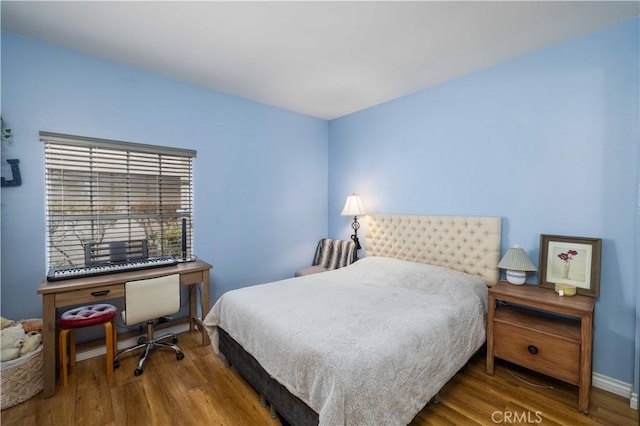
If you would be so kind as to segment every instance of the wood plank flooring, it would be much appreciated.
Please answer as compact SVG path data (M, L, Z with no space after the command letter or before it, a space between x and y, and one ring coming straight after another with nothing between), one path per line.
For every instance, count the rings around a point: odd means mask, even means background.
M199 333L186 333L179 336L179 343L186 357L178 362L172 352L156 351L148 361L143 374L137 377L133 375L137 357L128 357L121 360L121 366L109 377L104 374L104 357L99 357L79 362L70 374L68 387L59 386L56 395L45 400L39 395L19 405L2 411L1 416L2 426L23 425L44 426L139 425L280 425L279 421L270 418L269 408L260 407L258 394L232 369L224 367L223 363L213 355L210 347L201 347ZM523 424L563 425L638 425L637 412L630 408L628 400L598 389L592 389L590 411L588 417L577 412L577 388L505 363L497 362L495 376L485 375L485 358L478 356L473 358L467 371L454 377L439 393L439 403L425 407L412 421L411 426L444 425L500 425ZM535 387L517 379L514 374L531 383L542 387Z

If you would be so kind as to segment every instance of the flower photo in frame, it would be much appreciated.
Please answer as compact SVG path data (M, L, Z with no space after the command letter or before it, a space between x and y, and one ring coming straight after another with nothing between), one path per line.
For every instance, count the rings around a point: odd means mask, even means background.
M568 284L576 287L576 293L597 298L599 296L600 274L601 248L602 240L597 238L563 236L542 234L540 240L540 251L538 283L541 287L554 288L556 284Z

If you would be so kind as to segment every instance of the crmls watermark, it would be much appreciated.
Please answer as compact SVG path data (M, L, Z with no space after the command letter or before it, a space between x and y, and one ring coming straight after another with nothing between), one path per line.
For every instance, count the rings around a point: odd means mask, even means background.
M497 424L538 424L542 423L543 419L541 411L520 411L522 412L514 411L494 411L491 415L492 421Z

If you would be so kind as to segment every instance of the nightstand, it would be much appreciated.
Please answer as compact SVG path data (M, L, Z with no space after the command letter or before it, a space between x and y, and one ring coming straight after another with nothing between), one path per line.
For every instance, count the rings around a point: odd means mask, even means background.
M487 326L487 374L494 375L494 357L508 361L578 386L578 411L588 414L592 369L593 320L595 299L591 297L580 295L560 297L555 291L535 285L526 285L517 286L501 281L489 289L489 300Z

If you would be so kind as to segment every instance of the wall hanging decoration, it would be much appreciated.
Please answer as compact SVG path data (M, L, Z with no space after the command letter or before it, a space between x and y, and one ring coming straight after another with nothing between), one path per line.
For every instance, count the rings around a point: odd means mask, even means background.
M12 134L12 129L8 128L5 128L4 123L4 122L1 116L0 117L0 125L1 131L0 135L2 142L8 141L11 138Z
M11 166L12 178L11 180L7 180L3 177L1 177L0 187L9 187L20 186L22 182L21 181L21 176L19 166L19 159L9 159L5 161L7 161Z
M7 180L3 177L1 178L0 185L2 187L12 187L21 185L21 176L19 166L19 159L8 159L7 161L11 167L12 176L12 180ZM9 142L9 140L12 136L12 129L8 128L5 128L3 119L0 115L0 137L2 142Z

